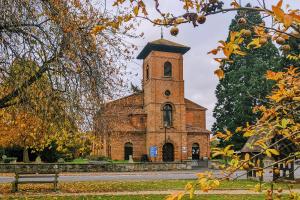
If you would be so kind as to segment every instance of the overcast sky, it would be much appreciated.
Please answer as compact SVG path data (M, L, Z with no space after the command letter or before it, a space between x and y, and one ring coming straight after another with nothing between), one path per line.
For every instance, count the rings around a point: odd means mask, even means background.
M218 64L213 60L213 56L206 54L211 50L216 47L219 40L224 40L227 38L228 28L236 12L230 12L232 13L220 14L208 17L206 23L195 28L193 28L191 24L180 26L180 31L177 37L174 37L169 34L169 29L164 28L164 38L191 47L190 51L184 55L184 69L185 91L185 97L207 108L207 128L210 129L215 120L212 115L212 112L216 102L215 89L218 82L218 78L213 73L218 66ZM134 43L140 49L136 52L136 56L142 48L149 42L160 38L160 28L154 26L146 21L142 21L139 30L145 33L144 38L135 39L130 42ZM138 75L131 78L132 82L139 84L142 77L142 72L141 68L142 64L142 60L134 60L128 64L128 70L138 73ZM182 11L178 5L176 5L177 0L161 0L162 4L162 9L167 9L176 12ZM300 9L300 0L285 0L284 4L289 3L291 7ZM249 1L242 0L243 5L249 2L253 5L257 5L257 0L247 0ZM269 6L279 1L266 0ZM227 5L230 0L224 0ZM146 0L146 2L152 2L152 0Z

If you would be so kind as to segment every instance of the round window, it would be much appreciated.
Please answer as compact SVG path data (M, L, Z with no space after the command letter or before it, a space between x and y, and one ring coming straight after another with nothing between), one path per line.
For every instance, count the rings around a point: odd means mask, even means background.
M172 93L168 90L166 90L165 93L166 96L170 96L171 94Z

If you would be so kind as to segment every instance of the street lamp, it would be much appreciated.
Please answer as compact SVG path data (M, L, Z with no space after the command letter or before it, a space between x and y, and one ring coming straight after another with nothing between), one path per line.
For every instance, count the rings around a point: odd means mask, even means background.
M165 134L165 145L166 143L167 137L166 132L168 131L166 131L168 127L168 122L164 122Z
M165 133L165 141L163 147L163 155L164 153L163 157L163 161L167 161L166 155L167 157L167 151L166 153L167 149L166 143L167 141L167 134L166 136L168 126L168 122L165 121L164 123Z

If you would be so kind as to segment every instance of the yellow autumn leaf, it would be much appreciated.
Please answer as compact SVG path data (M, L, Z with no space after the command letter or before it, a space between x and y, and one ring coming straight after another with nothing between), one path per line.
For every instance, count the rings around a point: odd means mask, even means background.
M259 48L261 47L260 40L259 38L255 38L247 45L247 49L254 48L254 49Z
M237 50L236 49L235 54L243 56L247 55L247 53Z
M249 153L246 153L244 159L245 161L249 161L250 160L250 156Z
M133 9L133 12L135 16L137 16L139 11L139 7L137 6L136 5Z
M196 176L200 179L205 177L205 174L203 173L197 173Z
M239 132L243 130L243 127L237 127L235 131L235 132Z
M275 149L267 149L265 152L268 157L272 157L272 155L279 155L279 152Z
M264 170L258 170L257 169L256 174L258 177L262 177L264 172L262 171Z
M296 97L293 97L293 100L296 101L300 101L300 96Z
M252 130L248 130L242 135L245 137L249 137L253 135L254 135L254 131Z
M96 35L97 34L105 29L105 26L100 25L96 25L92 30L91 33Z
M219 156L220 155L224 155L224 152L216 152L212 154L212 156L213 158Z
M253 190L256 192L261 192L261 185L259 183L255 185Z
M229 145L224 148L224 152L226 152L231 149L231 147L234 145Z
M195 188L194 187L190 189L189 193L190 199L193 199L195 191Z
M218 187L220 184L219 180L214 180L213 182L213 186L216 187Z
M193 187L193 186L191 182L188 182L185 187L185 191L186 189L187 191L192 189Z
M281 127L284 128L286 128L289 123L290 120L288 119L284 119L286 118L282 119L281 123Z

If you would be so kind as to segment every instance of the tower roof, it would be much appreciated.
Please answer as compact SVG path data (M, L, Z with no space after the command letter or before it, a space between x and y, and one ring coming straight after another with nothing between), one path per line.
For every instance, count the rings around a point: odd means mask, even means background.
M147 44L142 50L137 57L137 59L142 59L146 58L151 51L156 51L171 52L184 54L191 49L190 48L190 47L180 44L167 40L162 38L148 43Z

